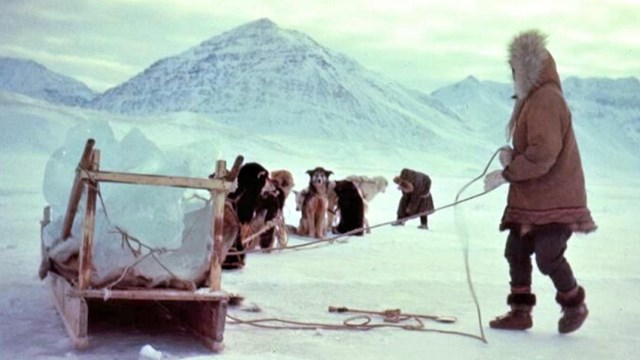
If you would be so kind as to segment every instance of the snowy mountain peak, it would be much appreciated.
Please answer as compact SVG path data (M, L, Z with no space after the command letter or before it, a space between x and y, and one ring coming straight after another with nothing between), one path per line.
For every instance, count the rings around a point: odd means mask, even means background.
M56 73L37 63L31 60L4 57L0 57L0 90L8 91L26 95L32 97L42 99L54 103L75 106L84 104L95 96L95 93L84 84L67 76Z
M255 31L259 32L272 31L276 31L280 29L274 22L267 18L262 18L238 27L236 29L237 32L250 32Z
M472 75L470 75L461 81L461 83L469 85L472 84L480 84L480 82L477 78Z
M291 57L293 52L298 55L305 54L314 54L322 59L331 56L338 58L342 57L341 61L355 65L348 59L336 54L330 54L329 50L323 47L305 34L292 30L283 29L266 17L237 27L205 41L189 51L179 56L183 56L189 53L195 58L200 58L208 61L212 59L211 55L249 53L260 57L264 54L270 53L268 57L276 60L286 57Z
M280 28L273 22L267 18L263 18L237 27L204 41L200 46L210 46L218 44L224 44L228 45L230 42L249 39L253 39L253 40L274 38L278 37L282 38L286 31Z
M305 137L322 135L338 137L360 137L356 132L343 130L345 125L367 126L374 137L387 138L394 135L405 140L407 129L415 129L412 133L417 143L427 137L437 142L438 126L445 126L450 119L439 104L426 95L420 96L367 70L354 61L322 46L306 35L297 31L282 29L268 19L262 19L237 27L207 40L183 53L160 60L130 80L104 93L91 103L91 107L119 113L144 114L185 111L210 114L218 121L240 127L247 126L267 134L292 134Z

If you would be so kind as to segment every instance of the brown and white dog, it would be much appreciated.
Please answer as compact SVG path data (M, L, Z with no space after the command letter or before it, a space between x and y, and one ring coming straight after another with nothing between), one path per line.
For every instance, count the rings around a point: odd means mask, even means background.
M312 170L308 170L307 173L310 177L309 185L306 190L305 194L302 196L302 200L300 225L297 230L298 235L308 236L323 239L327 225L328 196L329 188L329 176L334 173L321 167L318 167ZM297 197L301 195L302 191Z
M308 193L308 189L306 188L300 191L293 190L294 196L295 194L296 211L301 211L302 209L303 203L307 193Z
M336 185L336 181L330 181L328 188L329 188L327 196L328 202L326 230L330 232L337 225L340 220L340 215L338 205L338 196L335 190Z
M301 215L298 227L290 226L292 225L287 225L287 231L293 234L308 234L308 229L307 222L305 218L303 213ZM308 192L307 188L302 189L304 190L299 191L293 190L296 206L295 211L302 211L304 200Z

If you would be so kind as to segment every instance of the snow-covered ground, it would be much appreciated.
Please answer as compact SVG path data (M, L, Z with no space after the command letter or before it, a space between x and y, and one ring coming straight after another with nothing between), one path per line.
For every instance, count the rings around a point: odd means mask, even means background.
M119 140L134 126L173 158L182 158L194 177L209 175L218 156L231 162L238 153L271 169L291 169L299 190L308 182L304 171L320 165L333 170L337 179L353 174L394 177L404 166L429 173L433 180L433 192L436 208L452 202L459 188L480 173L486 164L475 161L464 162L464 148L454 157L412 145L405 149L391 144L369 143L335 143L328 139L300 139L284 134L278 137L247 136L245 131L218 124L206 116L187 113L135 118L54 106L3 95L0 121L4 134L0 155L0 315L0 359L136 359L143 346L150 345L169 359L427 359L630 359L639 358L640 308L636 305L640 289L638 270L640 244L635 225L640 199L640 168L630 172L604 171L590 167L590 154L583 149L590 209L600 229L590 236L573 236L567 254L580 283L586 288L590 317L580 331L564 337L555 331L560 313L551 282L536 271L533 282L539 300L534 312L534 328L525 332L504 332L488 329L487 320L507 310L508 270L502 255L505 235L497 230L506 195L506 187L452 209L442 210L430 217L430 231L418 230L416 220L403 227L379 227L369 235L305 250L249 254L244 270L222 273L223 289L244 295L244 306L229 309L229 314L242 319L275 318L295 321L340 324L350 315L327 313L328 305L373 310L399 308L408 313L456 316L455 325L425 321L425 327L480 335L477 316L464 273L463 250L468 243L471 272L481 308L487 344L469 337L386 328L363 332L340 330L273 330L226 323L224 352L215 356L189 335L174 329L145 329L92 322L89 328L91 347L81 352L73 349L51 299L47 285L36 277L40 258L39 223L45 203L43 184L45 164L70 127L92 117L107 120ZM394 219L400 193L392 185L369 205L369 221L373 225ZM290 197L285 208L287 223L296 224L298 217ZM468 189L465 196L482 191L479 184ZM6 130L20 125L21 130L10 138ZM306 240L291 237L290 244L300 244ZM245 311L255 305L262 310L256 313ZM41 131L43 117L49 130Z

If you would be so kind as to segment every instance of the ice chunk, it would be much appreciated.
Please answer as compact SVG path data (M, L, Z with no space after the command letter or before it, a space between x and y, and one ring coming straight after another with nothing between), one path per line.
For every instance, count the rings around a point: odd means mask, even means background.
M157 186L100 183L100 198L97 204L93 246L93 260L92 285L105 286L129 280L136 286L168 286L178 280L182 286L189 288L204 280L211 253L211 203L200 201L199 206L191 206L189 214L185 215L183 204L185 189ZM72 253L77 253L82 235L87 191L82 196L73 226L71 238L61 242L60 235L75 169L88 136L97 140L95 148L101 150L100 170L131 173L190 176L185 163L165 155L162 150L139 130L134 128L120 141L116 141L108 124L103 122L91 122L70 131L63 147L53 154L48 163L43 186L47 200L52 204L52 212L56 217L44 230L43 237L50 256L56 256L55 261L64 262L73 260ZM73 270L77 265L69 261L69 269ZM154 249L153 256L149 256L149 249Z

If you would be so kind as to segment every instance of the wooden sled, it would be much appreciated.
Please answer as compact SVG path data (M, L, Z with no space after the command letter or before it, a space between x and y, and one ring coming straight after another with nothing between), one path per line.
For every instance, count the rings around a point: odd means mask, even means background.
M82 240L79 255L78 281L71 281L52 271L46 273L56 307L64 323L67 332L75 348L82 349L89 347L88 322L91 303L97 301L130 303L131 302L160 302L167 304L173 318L179 319L181 323L210 349L217 352L224 348L223 337L229 294L221 290L221 265L223 261L223 217L225 200L242 163L242 156L237 158L231 171L227 173L225 160L217 160L215 177L207 179L99 171L100 151L94 148L95 141L91 138L87 142L75 176L62 229L62 237L63 241L70 237L73 223L83 191L87 187L87 201ZM214 244L209 276L209 291L201 289L197 291L170 289L136 289L118 290L92 289L89 282L92 270L92 247L94 231L97 190L99 182L120 183L202 189L210 190L213 201L212 226ZM45 226L51 221L49 208L46 206L41 226Z

